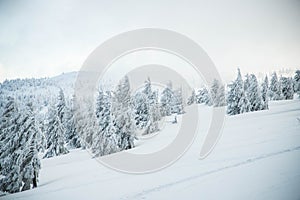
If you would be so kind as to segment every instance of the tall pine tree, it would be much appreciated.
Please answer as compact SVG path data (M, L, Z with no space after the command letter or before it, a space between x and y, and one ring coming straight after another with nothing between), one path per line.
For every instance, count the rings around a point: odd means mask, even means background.
M188 99L187 101L187 105L191 105L197 102L197 100L195 90L193 90L191 95Z
M13 97L8 97L6 107L5 105L3 113L1 117L0 138L0 172L3 177L0 180L0 190L4 192L15 193L20 191L22 185L21 166L24 157L23 150L24 143L26 142L26 136L21 134L20 127L20 123L22 119L17 106Z
M262 105L262 101L261 94L257 79L255 75L253 74L252 73L249 77L249 84L246 91L247 97L249 101L250 107L250 111L256 111L261 110L263 106Z
M45 155L44 154L44 158L48 158L59 155L68 153L69 152L65 146L65 128L64 124L65 110L65 101L63 92L60 90L58 98L58 101L55 107L50 107L48 117L47 139L47 151Z
M292 78L288 77L281 77L280 80L281 90L282 98L285 100L293 99L294 91L293 82Z
M161 106L161 110L162 116L170 116L172 114L173 110L173 105L174 93L172 88L172 84L173 83L169 82L166 87L163 91L161 95L160 102Z
M203 103L210 106L212 105L212 102L211 95L210 95L208 90L204 87L204 88L199 89L197 94L196 95L196 102L197 104L201 104Z
M296 70L294 78L295 85L294 88L295 92L297 92L299 99L300 97L300 70Z
M116 133L118 141L118 145L120 150L124 150L129 149L134 147L135 129L134 118L134 114L131 107L131 103L130 86L129 80L127 76L126 76L122 79L121 79L114 92L112 99L112 113L114 120L114 126L116 129Z
M262 105L262 108L263 110L268 109L268 97L269 99L268 94L269 87L268 82L268 78L266 75L265 78L261 86L262 90L261 88Z
M65 134L68 147L72 149L75 148L80 148L81 146L81 138L77 130L76 120L77 120L75 116L78 111L78 107L76 104L75 96L73 96L71 102L71 106L68 110L67 108L66 117L66 134Z
M210 90L212 102L213 102L213 106L218 107L225 106L225 92L223 84L222 86L221 83L216 79L214 79Z
M277 74L278 73L274 72L271 77L269 91L269 95L271 100L280 100L281 98L281 93L280 84L278 80Z
M92 150L96 157L97 156L101 156L113 153L119 151L118 140L116 133L116 130L113 123L114 123L113 117L111 114L111 93L107 91L107 92L102 91L104 90L99 90L99 91L96 104L96 116L98 124L99 130L94 132L96 133L93 135L93 139Z
M40 161L38 155L38 151L41 139L41 135L37 125L33 111L32 105L30 102L23 110L19 110L13 98L9 98L2 117L1 118L1 151L0 155L1 171L1 175L5 177L0 180L0 190L7 192L13 193L30 189L33 187L37 187L38 178L40 167Z
M241 111L241 107L243 107L244 102L248 101L243 99L247 97L245 97L244 86L241 74L240 69L238 69L238 75L235 81L232 82L229 86L229 90L227 98L227 113L230 115L234 115L242 113Z
M24 159L21 166L21 171L24 184L22 190L22 191L37 187L39 172L41 165L40 160L38 156L38 149L40 149L41 141L41 131L40 131L36 122L35 116L33 112L33 108L31 103L27 103L24 119L21 130L23 135L27 135L27 137L26 150L22 153L24 153Z

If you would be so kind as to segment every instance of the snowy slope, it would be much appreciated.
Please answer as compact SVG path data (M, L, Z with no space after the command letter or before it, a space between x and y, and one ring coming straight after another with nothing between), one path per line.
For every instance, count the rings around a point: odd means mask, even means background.
M226 118L223 134L218 144L212 153L204 160L197 159L208 125L211 108L199 105L200 113L200 120L199 135L192 146L184 156L171 166L155 173L139 175L134 175L117 172L101 165L84 150L74 150L69 154L53 158L42 160L42 166L39 187L35 189L1 197L3 199L41 199L45 200L56 199L273 199L300 199L300 193L299 189L300 181L300 124L297 119L300 115L300 100L271 102L270 110L244 114ZM137 148L130 150L138 153L150 152L154 149L159 149L171 141L180 125L166 122L165 128L156 136L149 140L139 141Z

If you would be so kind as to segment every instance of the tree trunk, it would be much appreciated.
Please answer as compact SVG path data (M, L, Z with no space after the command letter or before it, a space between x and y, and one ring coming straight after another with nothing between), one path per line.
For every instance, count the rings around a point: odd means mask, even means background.
M36 188L37 186L37 175L35 171L34 173L33 184L33 188Z

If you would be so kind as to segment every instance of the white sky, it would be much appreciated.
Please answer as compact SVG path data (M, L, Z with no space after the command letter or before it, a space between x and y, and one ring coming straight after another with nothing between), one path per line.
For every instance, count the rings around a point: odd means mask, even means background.
M65 72L79 70L86 57L99 45L107 39L117 34L134 29L148 27L163 28L173 30L188 36L202 46L215 63L225 81L232 79L236 73L236 68L240 67L243 73L250 72L266 72L283 68L300 68L300 0L259 0L237 1L198 1L158 0L144 1L140 0L132 1L125 0L119 1L114 0L106 1L51 0L47 1L10 1L1 0L0 8L0 80L15 78L52 76Z

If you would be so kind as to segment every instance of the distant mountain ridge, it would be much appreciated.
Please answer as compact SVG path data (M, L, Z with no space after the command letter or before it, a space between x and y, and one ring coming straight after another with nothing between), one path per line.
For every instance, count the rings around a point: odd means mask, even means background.
M74 87L78 72L69 72L67 73L63 73L57 76L46 78L32 78L18 79L6 80L0 84L0 115L3 108L6 103L7 97L10 96L14 98L17 102L17 103L21 105L25 102L30 102L34 105L37 110L41 110L49 104L54 104L57 100L58 93L60 89L62 89L66 98L66 103L69 104L73 94L74 94Z

